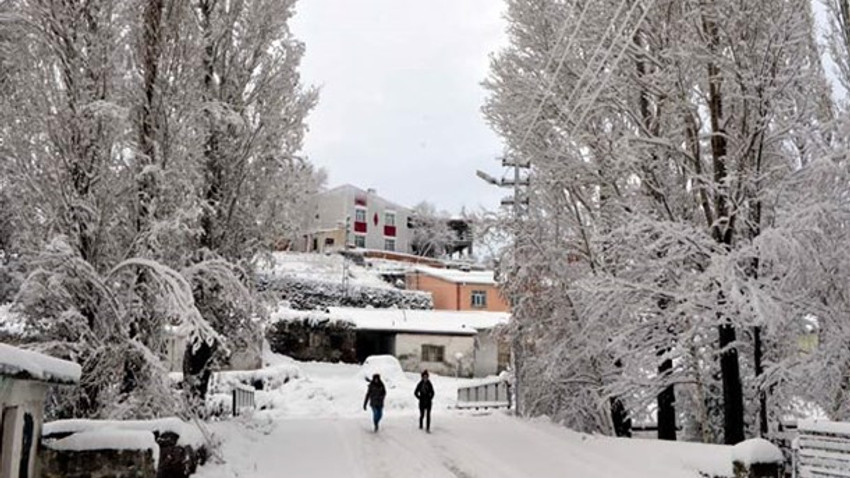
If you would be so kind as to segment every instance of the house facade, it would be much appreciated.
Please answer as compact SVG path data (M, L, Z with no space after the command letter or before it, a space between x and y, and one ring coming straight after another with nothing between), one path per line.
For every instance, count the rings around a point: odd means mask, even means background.
M430 267L418 267L406 274L405 283L407 289L414 290L426 291L432 294L435 309L442 310L503 312L509 311L509 306L497 285L493 271L466 271L454 269L442 269Z
M341 249L347 247L405 253L411 253L409 217L413 214L411 210L378 196L375 190L366 190L347 184L319 193L315 198L314 210L316 211L311 229L305 234L300 248L305 251L314 252L323 252Z

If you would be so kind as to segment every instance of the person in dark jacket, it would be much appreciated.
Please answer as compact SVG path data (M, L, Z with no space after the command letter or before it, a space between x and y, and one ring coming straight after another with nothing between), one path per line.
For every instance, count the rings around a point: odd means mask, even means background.
M425 421L425 428L427 432L430 432L432 402L435 394L432 384L429 379L429 374L427 370L422 372L420 381L417 385L414 394L419 401L419 408L420 412L419 423L419 428L423 429L423 418Z
M366 396L364 400L363 409L366 410L367 403L371 406L373 417L374 431L377 432L379 428L379 423L382 417L382 411L386 394L386 389L379 375L377 373L373 375L372 379L369 383Z

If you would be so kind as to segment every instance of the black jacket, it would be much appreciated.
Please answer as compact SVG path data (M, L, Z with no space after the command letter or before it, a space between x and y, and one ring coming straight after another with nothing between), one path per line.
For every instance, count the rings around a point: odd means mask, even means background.
M365 399L364 400L364 408L366 407L367 403L376 408L382 408L384 404L384 400L386 395L386 389L383 383L381 382L370 381Z
M414 394L419 400L420 405L430 405L432 401L435 394L432 383L429 381L421 380L418 384L415 390Z

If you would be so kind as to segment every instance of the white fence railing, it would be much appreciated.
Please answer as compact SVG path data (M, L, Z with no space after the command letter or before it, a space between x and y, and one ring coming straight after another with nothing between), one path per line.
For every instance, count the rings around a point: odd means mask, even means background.
M793 465L795 478L818 478L822 477L837 478L850 478L850 423L834 422L823 420L800 420L797 429L798 434L793 443Z
M477 409L494 408L511 408L512 404L510 384L506 380L498 378L487 380L483 380L476 383L458 388L457 408L473 408Z
M241 386L233 387L232 394L232 412L233 416L238 416L242 410L255 408L255 391L251 388Z

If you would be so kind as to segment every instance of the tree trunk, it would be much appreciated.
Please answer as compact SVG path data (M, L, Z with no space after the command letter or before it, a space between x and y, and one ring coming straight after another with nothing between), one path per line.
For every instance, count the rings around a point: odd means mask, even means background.
M724 442L732 446L744 440L744 423L743 396L737 350L732 344L736 341L736 332L734 326L728 323L719 326L719 346L722 351L720 361L724 403Z
M657 404L658 408L657 417L657 431L659 440L669 440L673 441L677 440L675 401L674 385L670 384L665 387L657 397ZM663 380L673 369L673 360L669 358L664 360L658 368L659 375Z

